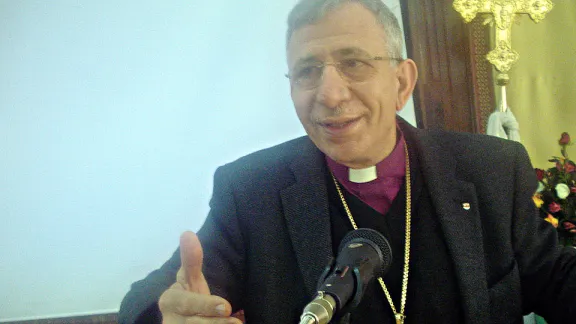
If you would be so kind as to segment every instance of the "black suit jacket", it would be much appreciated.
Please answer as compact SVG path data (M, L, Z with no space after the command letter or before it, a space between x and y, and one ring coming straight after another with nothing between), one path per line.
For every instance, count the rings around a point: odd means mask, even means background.
M552 323L576 323L576 249L558 247L555 229L539 217L531 199L536 187L536 179L526 151L520 144L488 136L419 130L400 121L401 127L410 144L416 147L426 185L430 192L454 268L466 323L509 323L521 321L521 314L536 311ZM244 309L249 323L296 323L303 307L314 294L318 278L332 253L332 248L324 156L306 136L254 153L217 169L214 178L214 191L207 220L198 234L205 252L204 272L213 293L229 300L235 309ZM159 318L156 304L160 294L175 281L175 275L180 265L179 251L160 269L153 272L145 279L134 284L122 304L119 317L121 323L132 323L138 319L154 321ZM471 204L469 209L463 207L464 202Z

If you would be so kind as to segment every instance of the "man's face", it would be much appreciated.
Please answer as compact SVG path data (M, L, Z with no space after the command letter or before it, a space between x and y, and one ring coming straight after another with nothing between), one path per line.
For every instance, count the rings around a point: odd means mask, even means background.
M396 66L391 65L389 60L375 61L373 57L389 57L384 30L372 13L359 4L345 4L331 12L315 24L304 26L294 32L288 45L287 53L291 79L291 95L299 118L310 138L320 150L338 162L352 168L362 168L374 165L384 159L394 148L396 141L396 126L395 115L404 105L413 90L417 72L414 63L410 60L403 61ZM306 86L293 82L302 75L311 75L309 66L313 67L326 64L321 71L321 79L313 86ZM349 68L370 71L368 78L351 78L340 70ZM331 63L343 62L339 69ZM370 65L365 67L363 62Z

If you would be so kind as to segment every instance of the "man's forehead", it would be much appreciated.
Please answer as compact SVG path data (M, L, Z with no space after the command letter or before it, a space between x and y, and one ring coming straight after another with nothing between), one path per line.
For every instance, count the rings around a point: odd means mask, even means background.
M287 45L288 62L293 64L297 60L303 57L313 55L325 57L332 54L334 51L345 48L359 48L369 53L381 52L386 49L386 34L382 26L377 20L373 13L360 4L356 3L346 3L329 12L321 19L311 24L302 26L294 30Z
M351 57L356 58L362 58L367 59L376 56L386 56L386 48L384 40L380 38L369 42L343 42L339 44L318 44L318 46L304 46L288 48L287 55L288 65L289 69L298 64L309 62L325 61L328 59L339 59Z
M386 47L384 38L380 37L345 37L335 37L328 41L315 41L299 43L297 39L293 39L287 50L287 58L289 66L293 66L299 62L306 61L312 61L325 60L328 58L341 58L350 57L367 58L380 55L385 55Z

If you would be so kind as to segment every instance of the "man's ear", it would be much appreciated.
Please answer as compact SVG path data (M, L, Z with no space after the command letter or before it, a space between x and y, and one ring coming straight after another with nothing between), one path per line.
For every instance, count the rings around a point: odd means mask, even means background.
M399 111L403 108L409 98L412 94L418 77L418 72L417 67L414 61L410 59L406 59L398 64L396 70L396 75L398 83L398 91L396 103L396 110Z

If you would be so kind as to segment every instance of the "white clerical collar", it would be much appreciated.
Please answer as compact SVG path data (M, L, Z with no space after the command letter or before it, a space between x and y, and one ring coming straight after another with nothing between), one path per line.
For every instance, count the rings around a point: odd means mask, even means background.
M371 166L366 168L360 169L355 169L349 168L349 181L355 183L366 183L377 179L377 170L376 166Z

